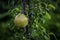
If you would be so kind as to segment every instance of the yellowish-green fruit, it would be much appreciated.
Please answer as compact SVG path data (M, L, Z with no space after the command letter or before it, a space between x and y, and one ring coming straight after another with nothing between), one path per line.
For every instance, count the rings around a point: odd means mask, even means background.
M18 14L15 18L15 20L14 21L16 26L21 27L26 27L28 24L28 19L26 15L22 14Z

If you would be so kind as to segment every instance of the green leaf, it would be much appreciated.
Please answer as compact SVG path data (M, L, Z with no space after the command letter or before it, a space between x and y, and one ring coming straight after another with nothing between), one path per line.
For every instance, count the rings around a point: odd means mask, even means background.
M46 14L44 17L45 19L50 20L51 18L51 17L47 11Z
M52 4L47 5L51 8L55 10L56 9L54 5Z

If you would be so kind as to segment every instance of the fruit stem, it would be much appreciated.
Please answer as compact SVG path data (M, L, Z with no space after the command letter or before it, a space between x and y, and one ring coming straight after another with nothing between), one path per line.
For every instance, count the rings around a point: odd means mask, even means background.
M23 7L22 11L25 15L26 14L25 10L26 6L26 0L22 0L22 9Z
M22 6L23 10L22 8L22 13L26 15L26 8L25 10L26 6L26 0L22 0ZM28 26L27 26L24 28L25 32L25 36L26 36L28 40L28 35L29 37L28 33L29 35Z

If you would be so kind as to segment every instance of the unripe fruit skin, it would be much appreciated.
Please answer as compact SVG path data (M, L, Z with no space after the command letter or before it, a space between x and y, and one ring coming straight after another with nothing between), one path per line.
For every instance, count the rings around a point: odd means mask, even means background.
M26 27L28 24L28 20L27 16L26 16L23 14L18 14L15 18L15 20L14 21L16 26L21 27Z

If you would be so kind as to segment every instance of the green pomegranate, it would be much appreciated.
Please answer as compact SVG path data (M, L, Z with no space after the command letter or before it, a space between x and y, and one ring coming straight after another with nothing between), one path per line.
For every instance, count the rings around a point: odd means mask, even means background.
M14 21L16 26L21 27L26 27L28 24L28 19L26 15L22 14L18 14L15 18L15 20Z

